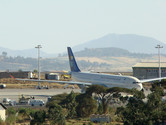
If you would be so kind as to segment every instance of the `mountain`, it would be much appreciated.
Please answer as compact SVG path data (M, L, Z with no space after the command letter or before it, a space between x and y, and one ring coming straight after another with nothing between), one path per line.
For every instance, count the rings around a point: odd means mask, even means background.
M82 44L78 44L77 46L72 47L72 48L74 52L86 49L87 48L107 48L111 47L123 49L133 53L140 53L153 54L158 52L156 48L155 47L159 44L165 48L166 48L166 44L159 41L153 38L144 36L137 35L131 34L109 34L100 38L89 41ZM2 52L7 52L7 54L8 56L17 57L17 56L30 57L36 58L37 56L37 49L31 48L33 49L21 50L13 50L1 47L0 48L0 54L1 56ZM49 54L41 50L41 53L42 57L55 57L58 55L56 54ZM162 50L161 48L161 53L163 53ZM126 53L128 52L123 52Z
M19 50L13 50L1 47L0 48L0 55L4 52L8 53L7 54L7 56L18 57L16 56L26 57L30 57L37 58L38 54L38 53L37 49L33 49ZM49 54L42 51L40 51L40 52L43 58L44 57L55 57L58 55L54 54Z
M156 48L155 48L158 44L166 48L166 44L159 41L159 40L149 37L143 36L132 34L109 34L100 38L89 41L82 44L80 44L74 47L73 48L74 51L84 50L86 48L99 48L114 47L124 49L134 53L146 53L150 54L152 53L156 53L158 52ZM162 53L162 50L161 51Z

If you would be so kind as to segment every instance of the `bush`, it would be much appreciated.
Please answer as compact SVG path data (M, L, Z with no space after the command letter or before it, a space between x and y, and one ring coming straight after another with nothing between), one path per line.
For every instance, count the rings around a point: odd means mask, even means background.
M31 121L31 125L32 123L35 124L36 123L41 125L42 124L45 122L46 114L47 113L43 110L38 110L40 111L36 111L34 114L34 118L33 116L34 120Z
M7 114L10 115L15 115L16 114L16 110L12 107L7 109Z
M92 97L85 94L81 94L83 95L79 95L76 97L76 101L78 102L77 108L76 106L77 116L82 117L89 117L89 116L97 111L97 104L96 99L95 101Z
M5 121L3 121L0 117L0 125L6 125Z
M16 120L16 116L14 115L9 115L6 119L6 123L10 125L13 124L15 124Z
M52 124L63 125L67 124L65 122L65 115L64 117L62 107L57 104L54 104L54 106L50 106L48 111L49 115L49 120L50 120Z

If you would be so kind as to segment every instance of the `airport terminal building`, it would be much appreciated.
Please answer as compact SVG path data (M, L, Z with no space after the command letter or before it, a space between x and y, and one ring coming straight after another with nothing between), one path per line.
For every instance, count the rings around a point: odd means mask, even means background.
M132 67L133 71L133 76L138 78L139 79L143 79L158 78L159 76L159 63L157 62L140 62L142 63L138 63ZM166 77L166 62L162 62L160 63L161 71L161 77Z

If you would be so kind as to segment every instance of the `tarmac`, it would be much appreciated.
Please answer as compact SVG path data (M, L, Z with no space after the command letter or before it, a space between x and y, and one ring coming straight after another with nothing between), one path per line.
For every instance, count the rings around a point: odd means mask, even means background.
M41 99L45 102L47 102L48 98L54 95L65 93L69 93L73 90L75 92L81 93L80 92L82 91L79 89L0 89L0 104L3 100L3 98L8 98L17 102L18 102L18 101L22 94L23 95L26 97L30 97L32 96L36 99Z
M47 99L54 95L66 93L70 93L73 90L75 92L81 93L81 89L61 89L63 88L59 89L8 89L4 88L6 89L0 89L0 103L2 103L3 99L4 98L8 98L12 100L13 101L14 101L18 102L19 98L23 95L25 97L34 97L35 99L39 99L43 100L45 103L49 100ZM145 90L144 93L146 96L151 93L150 90Z

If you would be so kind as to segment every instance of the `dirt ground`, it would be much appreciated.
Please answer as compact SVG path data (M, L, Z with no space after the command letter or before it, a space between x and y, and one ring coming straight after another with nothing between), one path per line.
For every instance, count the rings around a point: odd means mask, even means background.
M36 88L37 85L38 87L38 82L24 81L20 81L10 78L2 78L4 79L0 79L0 84L5 84L6 86L6 88L18 88L22 89L31 88ZM40 85L43 87L48 86L50 88L62 88L67 84L52 83L45 82L41 82ZM74 85L75 88L78 88L78 86L76 85ZM70 87L74 87L71 85L67 86L70 88Z

